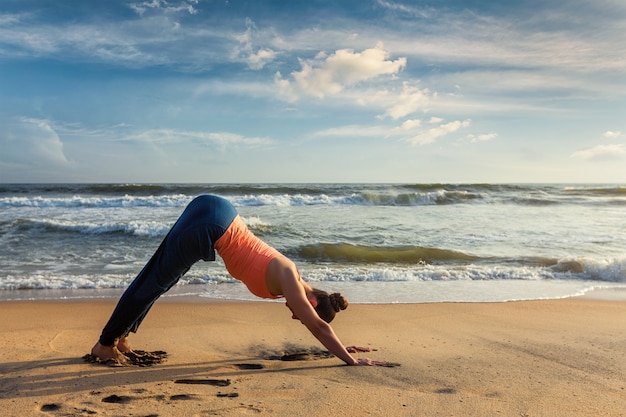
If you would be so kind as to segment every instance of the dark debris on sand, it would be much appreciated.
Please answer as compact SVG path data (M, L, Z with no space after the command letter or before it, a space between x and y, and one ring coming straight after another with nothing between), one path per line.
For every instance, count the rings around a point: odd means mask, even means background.
M255 370L264 369L264 365L255 363L239 363L234 365L236 366L236 367L242 370Z
M223 387L228 386L232 383L229 379L211 379L201 378L199 379L178 379L174 381L174 383L181 384L198 384L215 386L219 386Z
M135 366L144 367L151 366L165 362L168 354L164 351L155 351L149 352L141 350L132 350L134 351L123 353L127 360L124 364L114 359L103 360L100 358L90 354L83 355L83 361L90 363L95 363L104 365L117 367L118 366Z
M330 352L316 347L306 348L293 346L291 347L287 347L283 352L269 356L266 358L270 360L293 361L304 361L326 359L332 358L335 356ZM399 363L381 361L376 366L389 367L400 367Z

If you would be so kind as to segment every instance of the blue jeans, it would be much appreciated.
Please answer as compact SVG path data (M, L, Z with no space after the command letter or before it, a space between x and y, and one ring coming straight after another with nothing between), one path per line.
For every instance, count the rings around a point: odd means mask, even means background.
M180 278L199 260L215 261L214 242L222 236L237 215L235 208L225 199L211 195L200 195L189 204L162 242L156 252L121 297L98 341L105 346L113 346L116 339L128 335L131 331L136 332L143 319L155 301L177 283Z

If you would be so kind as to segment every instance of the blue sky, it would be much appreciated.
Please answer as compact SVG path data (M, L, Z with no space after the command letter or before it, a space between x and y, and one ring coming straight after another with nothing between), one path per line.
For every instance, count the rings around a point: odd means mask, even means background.
M457 182L626 182L626 3L621 0L503 1L411 1L379 0L331 1L87 0L3 0L0 4L0 182Z

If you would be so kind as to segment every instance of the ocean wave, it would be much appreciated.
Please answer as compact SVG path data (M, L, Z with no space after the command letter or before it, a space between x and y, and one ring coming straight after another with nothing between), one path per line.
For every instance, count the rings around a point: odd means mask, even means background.
M346 201L369 205L392 206L418 206L437 205L460 204L483 200L482 194L464 190L452 190L438 189L433 191L423 192L399 193L363 192L354 194Z
M626 280L626 259L587 260L579 259L564 259L547 262L550 266L542 266L540 262L525 261L510 263L422 264L409 267L397 264L385 264L371 265L346 263L335 265L319 265L312 269L308 269L304 274L305 279L315 281L359 282L365 281L372 282L396 282L412 281L419 282L442 281L510 281L514 280L529 281L570 281L575 280L625 284Z
M484 200L484 196L472 192L439 190L422 193L412 192L401 192L385 190L381 191L346 191L342 194L318 193L302 194L298 193L270 194L249 194L242 196L232 196L227 198L236 206L296 206L319 205L347 205L370 206L419 206L442 205L470 203Z
M296 185L262 184L93 184L84 186L84 191L89 193L104 194L156 195L157 196L171 194L183 194L189 196L193 196L208 193L222 195L261 194L316 194L321 192L322 188L311 185L304 185L300 186Z
M96 235L109 234L125 234L134 236L155 237L164 236L170 228L172 224L165 224L157 221L121 223L117 222L87 223L56 219L43 219L39 220L25 219L20 219L13 221L10 228L21 232L34 231L40 230L49 233L60 232Z
M8 222L0 222L0 231L3 236L12 234L10 232L23 233L33 232L56 233L54 232L94 235L122 234L123 235L158 238L163 238L173 225L173 222L168 222L148 220L120 222L115 221L109 222L86 222L58 219L47 219L18 219ZM276 231L276 227L269 223L255 216L242 218L247 226L256 234L270 234Z
M23 207L48 208L53 207L100 207L104 208L127 207L183 207L196 195L206 193L221 195L240 207L258 206L354 205L367 206L414 206L468 204L506 204L540 206L563 204L626 204L626 187L536 185L452 184L292 184L144 184L8 185L0 185L0 208Z
M260 193L269 194L317 194L326 192L341 193L347 188L353 187L340 184L326 184L322 185L308 184L246 184L184 183L127 183L93 184L87 183L65 184L38 184L0 184L0 194L26 195L41 194L75 194L98 195L113 195L156 196L171 194L181 194L192 196L207 193L227 195L256 194Z
M300 246L294 250L294 254L303 260L315 262L346 262L408 264L423 264L441 261L451 262L460 261L466 262L480 259L461 252L443 249L414 246L400 247L389 247L356 245L345 243L319 243Z
M615 258L610 259L596 260L585 260L581 261L585 272L592 279L600 281L616 282L621 283L626 283L626 258L619 259Z
M563 192L570 195L580 195L585 196L592 195L609 196L626 197L626 187L622 186L618 186L612 185L613 186L596 187L592 186L588 187L566 187Z
M336 265L318 264L299 265L304 279L312 283L334 282L359 284L360 283L439 282L472 281L495 282L530 281L551 283L553 285L570 282L586 282L597 288L613 284L622 286L626 284L626 259L608 259L601 261L578 261L584 268L582 272L526 265L487 265L470 263L466 265L445 265L429 264L410 267L398 265L358 265L345 263ZM104 289L125 288L136 275L116 273L116 268L106 269L93 274L70 275L66 273L58 274L53 271L31 273L9 274L0 281L0 290L93 289ZM184 276L177 286L240 284L222 268L212 268L209 272L195 266L192 271Z
M51 289L55 290L60 289L94 289L117 288L125 286L128 281L128 277L104 274L97 278L90 275L60 275L36 273L24 276L17 277L12 275L5 276L0 283L0 290L46 290Z
M620 259L613 258L601 260L586 258L560 258L528 256L510 257L486 256L475 256L459 251L439 248L415 246L395 247L369 246L344 243L320 243L303 245L291 250L289 255L306 262L328 264L332 269L344 264L358 264L367 268L375 264L385 264L406 274L414 275L426 280L447 277L453 279L527 279L531 277L539 279L558 279L562 277L626 283L626 258Z
M135 196L127 195L115 197L105 197L99 196L95 197L81 196L76 195L65 197L21 196L0 197L0 208L22 207L43 208L112 208L135 207L176 207L183 206L191 200L189 196L178 194L174 195L154 196Z
M555 198L543 197L520 196L518 197L512 197L509 202L517 205L528 206L539 206L537 207L556 205L564 203Z
M412 264L419 265L439 264L444 265L458 265L481 264L491 267L499 265L512 266L510 265L526 266L536 268L551 268L557 272L582 272L585 264L578 260L561 260L549 257L525 256L516 257L476 256L460 251L434 247L410 246L376 246L360 245L341 242L343 243L322 243L302 245L290 251L290 255L307 262L355 263L368 264L385 263L389 264L408 265Z
M347 195L311 194L249 194L225 196L235 207L277 206L281 207L292 206L332 205L395 206L414 206L455 204L480 200L481 196L463 192L448 192L444 190L422 194L413 193L395 194L368 192L351 193ZM142 207L178 207L182 208L191 201L193 197L185 194L169 194L144 196L127 195L111 197L101 196L80 196L76 195L64 197L20 196L0 197L0 208L18 208L22 207L35 208L119 208Z

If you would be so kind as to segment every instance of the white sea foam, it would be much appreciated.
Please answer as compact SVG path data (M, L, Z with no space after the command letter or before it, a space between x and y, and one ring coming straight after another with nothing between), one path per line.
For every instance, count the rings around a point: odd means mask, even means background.
M21 207L44 208L103 208L126 207L178 207L186 205L190 201L190 197L182 194L177 195L155 196L131 196L127 195L115 197L98 197L76 196L54 197L31 196L25 197L0 197L0 207Z
M237 207L255 207L259 206L296 207L316 205L361 205L370 206L374 205L391 206L422 206L457 203L484 200L483 196L465 191L449 191L442 189L441 190L422 192L404 192L380 190L372 192L353 192L346 195L310 194L262 194L252 194L228 196L229 200ZM183 207L194 197L183 194L173 194L171 195L143 196L124 195L120 196L51 196L47 197L39 195L29 196L8 196L0 197L0 207L61 208L101 208L130 207Z
M140 222L138 221L120 222L110 221L99 222L95 221L77 221L73 220L44 218L44 219L25 221L20 222L18 227L23 228L38 229L46 229L50 231L61 231L78 233L83 234L100 234L123 233L138 236L164 236L171 226L171 224L163 222L149 220Z
M591 259L585 262L585 270L590 276L593 279L601 281L616 282L626 282L626 257L620 259L616 258L596 260Z

